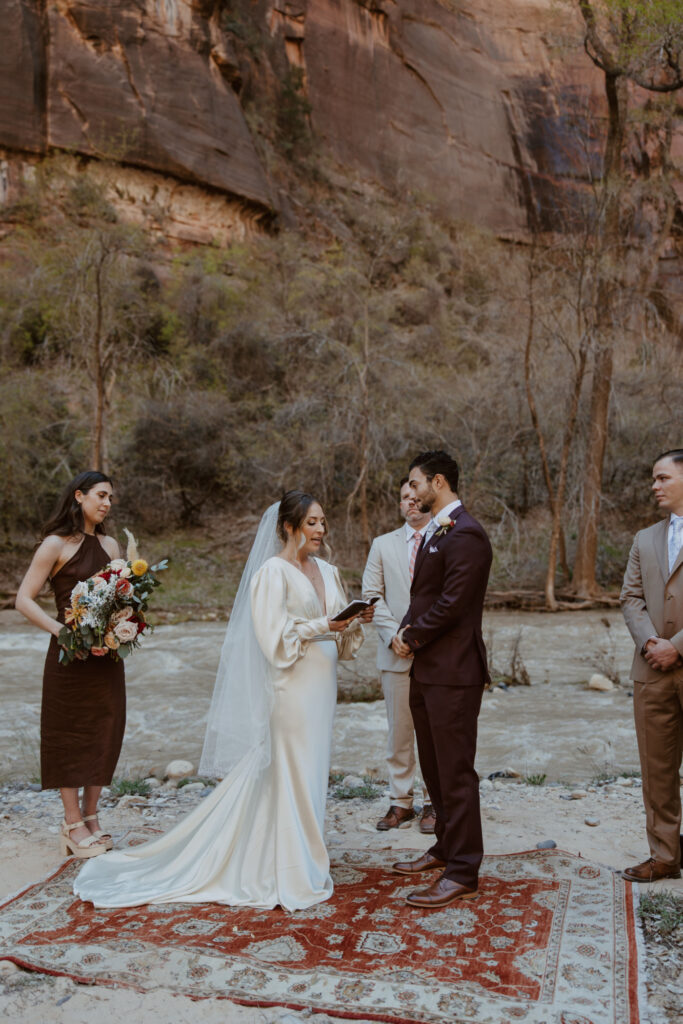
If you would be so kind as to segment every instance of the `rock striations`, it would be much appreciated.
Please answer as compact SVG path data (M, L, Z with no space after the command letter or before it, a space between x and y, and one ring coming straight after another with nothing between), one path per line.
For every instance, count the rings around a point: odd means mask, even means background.
M580 47L581 31L575 12L550 0L256 0L53 0L4 0L0 9L0 144L8 157L59 150L109 159L133 169L216 191L242 205L246 217L269 217L276 205L266 172L242 112L239 98L261 92L272 98L287 68L298 67L313 129L337 162L395 191L416 190L436 200L452 217L466 219L505 237L523 238L531 227L562 229L586 190L590 166L599 147L586 116L602 109L601 82ZM238 60L234 47L247 55Z
M0 66L0 144L41 154L53 148L117 160L215 188L266 207L271 204L269 188L238 100L220 67L228 60L215 20L201 13L202 5L179 0L163 3L123 0L111 0L106 4L68 0L47 3L36 0L5 0L2 9L3 57Z

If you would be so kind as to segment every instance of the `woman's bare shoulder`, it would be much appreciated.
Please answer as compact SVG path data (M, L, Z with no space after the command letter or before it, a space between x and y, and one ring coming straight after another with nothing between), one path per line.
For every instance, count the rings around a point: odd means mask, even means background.
M68 547L72 539L68 537L61 536L54 534L50 534L43 539L36 550L35 555L44 558L50 557L56 562L64 549Z
M120 557L120 549L118 543L115 538L105 534L99 534L98 539L101 545L109 556L113 559Z

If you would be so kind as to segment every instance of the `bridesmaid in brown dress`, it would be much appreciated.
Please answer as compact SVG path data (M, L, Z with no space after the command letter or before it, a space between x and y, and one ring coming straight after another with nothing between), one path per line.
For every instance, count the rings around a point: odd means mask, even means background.
M52 516L43 529L43 538L17 594L16 607L32 622L52 635L44 667L41 719L41 783L43 789L59 788L65 810L60 842L64 856L69 851L77 857L92 857L111 849L111 836L101 831L97 817L97 806L102 786L110 784L122 744L125 725L125 682L123 661L89 655L84 661L74 660L70 665L60 664L57 636L63 626L72 588L121 555L117 542L105 534L103 523L111 507L112 482L104 473L88 470L74 478L63 493ZM46 613L35 600L48 579L54 592L58 613L56 620ZM82 809L79 803L79 791L82 787Z

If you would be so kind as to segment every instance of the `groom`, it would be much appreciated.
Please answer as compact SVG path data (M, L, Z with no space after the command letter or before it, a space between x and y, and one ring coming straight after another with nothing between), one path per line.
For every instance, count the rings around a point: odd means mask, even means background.
M417 456L410 465L409 484L422 510L433 515L415 564L409 609L391 646L402 657L414 656L411 673L410 706L414 721L421 769L436 812L436 843L416 861L395 863L394 870L406 876L441 868L435 881L409 893L405 902L416 907L440 908L458 899L476 896L479 865L484 854L479 804L479 780L474 768L478 717L484 686L488 679L486 651L481 632L483 605L492 557L490 541L483 527L466 511L457 495L459 471L456 461L443 451L428 451Z

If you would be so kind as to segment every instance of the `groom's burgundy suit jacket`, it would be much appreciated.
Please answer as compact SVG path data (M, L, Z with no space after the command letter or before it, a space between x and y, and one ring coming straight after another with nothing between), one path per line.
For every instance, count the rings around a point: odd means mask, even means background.
M411 675L419 682L448 686L482 686L489 681L486 651L482 635L483 606L492 558L491 546L485 529L460 505L450 514L454 525L441 536L431 536L418 552L411 589L410 606L401 624L405 628L403 639L414 654Z

